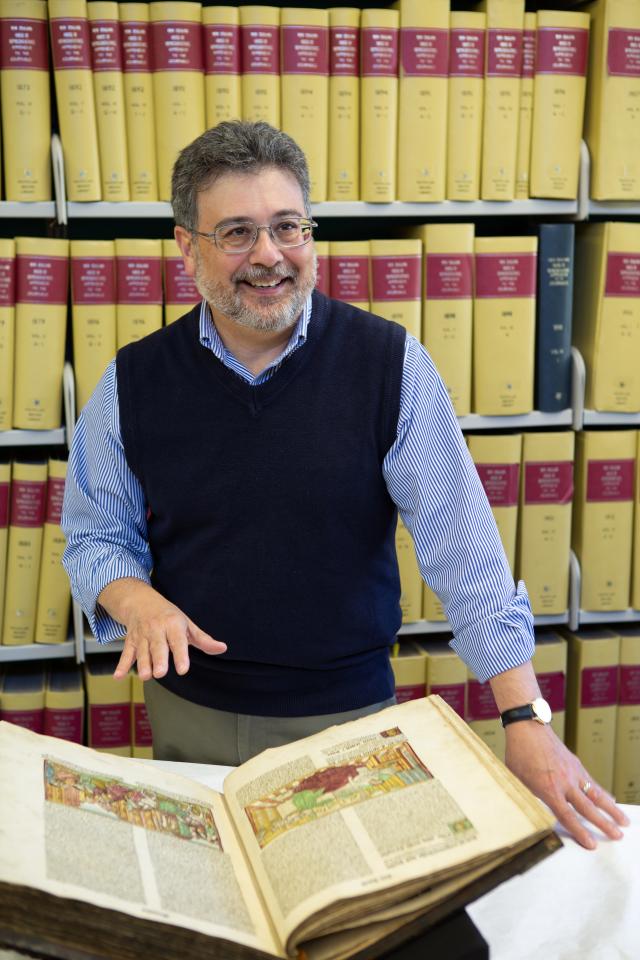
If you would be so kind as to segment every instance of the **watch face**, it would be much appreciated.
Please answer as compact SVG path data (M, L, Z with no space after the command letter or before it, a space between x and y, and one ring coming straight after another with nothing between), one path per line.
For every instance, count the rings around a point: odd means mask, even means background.
M531 705L535 716L541 721L546 724L550 722L552 717L551 709L547 701L542 698L536 698Z

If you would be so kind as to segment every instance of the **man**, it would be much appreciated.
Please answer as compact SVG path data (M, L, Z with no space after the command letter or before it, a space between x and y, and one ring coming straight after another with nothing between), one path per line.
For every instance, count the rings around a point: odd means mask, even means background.
M622 812L528 705L541 696L530 662L533 646L532 616L523 583L516 591L491 513L446 393L425 350L399 326L314 293L316 271L306 161L294 141L266 124L230 122L208 131L181 152L173 173L175 233L188 274L194 277L204 301L177 323L119 351L78 422L71 453L63 522L68 541L64 563L97 637L104 641L127 634L115 677L123 677L135 662L144 684L157 757L236 765L262 749L381 708L394 700L388 653L400 625L399 586L394 540L397 508L413 536L423 575L443 598L455 636L453 646L481 680L489 680L500 712L516 708L506 729L507 762L586 848L596 846L578 813L612 838L621 836Z

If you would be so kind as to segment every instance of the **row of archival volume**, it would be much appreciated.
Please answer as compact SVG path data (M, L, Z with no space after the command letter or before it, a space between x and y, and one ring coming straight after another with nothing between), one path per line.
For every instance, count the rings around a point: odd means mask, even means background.
M473 224L431 224L405 229L403 240L317 241L318 287L324 292L399 323L426 345L445 383L457 415L509 416L534 411L558 412L571 407L571 342L579 348L586 364L587 407L619 413L640 412L640 380L634 375L640 361L640 223L607 222L579 225L575 247L573 224L541 224L533 235L511 237L478 237ZM61 425L61 387L65 353L69 284L78 408L83 407L117 349L162 327L163 319L170 324L200 299L173 240L74 241L23 237L0 241L0 429L55 429Z
M49 32L58 121L66 160L69 200L170 200L170 173L178 151L205 130L227 119L265 120L289 133L309 157L312 200L418 201L577 197L580 142L584 132L594 162L593 198L640 200L640 138L637 99L640 93L640 12L636 0L595 0L585 11L547 10L525 14L525 0L486 0L472 11L450 11L450 0L401 0L388 9L204 6L199 2L120 3L103 0L4 0L1 28L5 190L8 200L37 201L51 199Z

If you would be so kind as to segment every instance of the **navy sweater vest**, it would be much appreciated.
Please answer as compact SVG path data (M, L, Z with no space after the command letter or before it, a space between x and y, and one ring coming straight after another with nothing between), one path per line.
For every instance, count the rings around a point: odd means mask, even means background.
M148 536L153 558L152 584L206 632L229 645L224 655L210 656L190 647L191 670L180 678L171 667L163 686L190 701L224 710L268 716L312 715L350 710L386 699L394 693L387 653L401 623L399 578L395 552L396 510L381 475L382 462L396 436L405 342L404 328L315 293L307 339L263 385L251 386L226 367L199 340L199 307L166 328L118 351L117 377L122 435L127 462L143 486L149 509Z

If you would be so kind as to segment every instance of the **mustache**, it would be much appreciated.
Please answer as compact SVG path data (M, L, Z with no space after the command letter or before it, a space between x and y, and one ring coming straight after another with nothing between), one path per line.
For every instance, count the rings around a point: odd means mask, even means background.
M262 267L244 267L240 268L233 274L231 278L233 282L267 282L289 278L295 280L298 275L298 270L289 265L283 264L279 264L270 269Z

